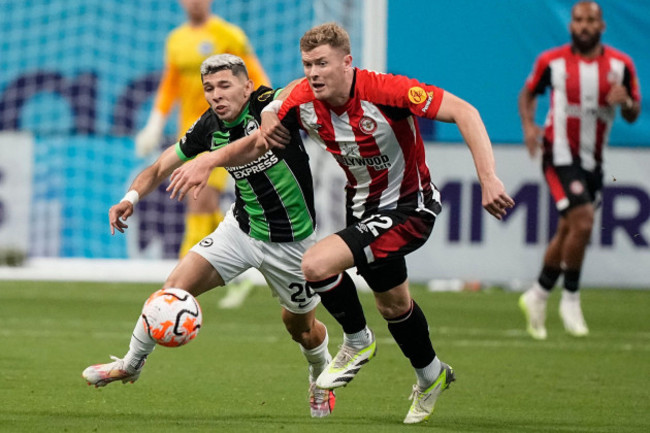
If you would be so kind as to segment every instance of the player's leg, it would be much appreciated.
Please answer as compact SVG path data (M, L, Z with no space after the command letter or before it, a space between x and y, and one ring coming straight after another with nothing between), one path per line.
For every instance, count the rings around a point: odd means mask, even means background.
M589 333L581 308L579 290L579 280L586 249L592 232L594 217L594 207L590 202L570 209L566 217L569 227L569 232L563 249L564 281L564 289L562 293L559 310L565 329L570 334L578 337L585 336Z
M519 297L519 306L525 317L527 326L526 331L535 339L542 340L547 338L547 332L545 326L547 302L551 292L557 281L561 273L561 267L563 251L569 231L569 225L566 218L561 216L558 222L557 230L547 246L544 257L542 269L536 282Z
M404 420L408 424L426 421L431 415L438 397L455 379L453 368L439 360L430 339L427 319L417 303L412 298L409 291L406 267L404 258L390 260L383 266L363 270L362 275L366 280L373 291L378 310L387 322L390 333L414 369L416 381L411 394L412 403Z
M302 260L302 269L310 288L319 294L323 305L342 327L344 334L344 340L340 350L326 369L317 379L317 386L324 389L332 389L346 385L353 379L360 369L364 365L373 357L376 351L376 346L374 334L367 326L364 313L353 280L345 270L354 265L354 259L349 247L337 233L329 236L318 242L306 252Z
M90 366L83 371L82 375L89 385L100 387L115 381L134 383L139 377L143 366L148 356L154 350L156 343L148 334L141 315L136 322L129 345L129 350L123 358L111 357L114 361L104 364L98 364ZM196 296L216 286L223 285L223 280L215 268L204 258L194 252L190 252L183 258L172 272L162 287L167 288L179 288L187 291Z
M316 379L331 360L328 348L328 341L327 330L324 324L316 319L315 311L320 299L308 286L301 271L301 259L304 253L315 241L315 234L304 240L287 243L274 243L257 241L260 254L264 259L258 268L266 279L271 290L282 306L282 320L292 339L298 343L308 365L309 377L310 412L312 417L324 417L329 415L334 408L335 402L335 397L333 392L316 388L314 383Z
M233 216L230 212L224 222L210 235L197 244L178 264L164 283L164 288L175 287L185 290L196 296L214 287L223 285L225 281L229 281L245 270L251 267L250 260L251 239L240 230ZM155 347L155 343L146 332L142 317L139 317L133 331L127 354L122 359L113 357L114 361L106 364L99 364L88 367L82 374L88 383L99 387L115 381L130 382L137 380L146 359Z

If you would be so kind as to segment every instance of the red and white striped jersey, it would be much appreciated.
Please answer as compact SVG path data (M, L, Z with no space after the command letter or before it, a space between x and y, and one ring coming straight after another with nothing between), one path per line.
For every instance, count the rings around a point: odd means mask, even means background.
M313 140L334 157L346 174L347 208L349 214L358 219L371 215L375 210L404 209L420 209L435 212L439 207L439 193L431 181L429 170L426 164L424 147L415 116L435 118L442 100L443 90L403 76L377 73L356 68L349 101L343 106L335 107L316 99L306 79L298 84L284 102L279 113L280 120L293 115Z
M550 105L545 122L545 153L552 156L553 164L559 166L570 165L577 160L585 170L592 171L601 165L603 149L608 143L610 130L615 116L615 107L608 105L605 98L613 83L624 85L633 99L637 102L641 99L638 81L633 63L629 56L609 46L604 46L601 54L596 59L587 59L572 50L571 45L567 44L544 52L538 57L525 85L529 91L538 94L544 93L547 86L551 87Z

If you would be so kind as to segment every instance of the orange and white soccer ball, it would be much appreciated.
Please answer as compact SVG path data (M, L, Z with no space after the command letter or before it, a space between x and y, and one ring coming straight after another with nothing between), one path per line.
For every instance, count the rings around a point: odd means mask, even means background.
M147 333L158 344L169 347L175 347L184 345L196 337L202 325L202 314L200 306L196 299L189 292L176 288L169 288L156 291L145 301L142 312L143 324Z

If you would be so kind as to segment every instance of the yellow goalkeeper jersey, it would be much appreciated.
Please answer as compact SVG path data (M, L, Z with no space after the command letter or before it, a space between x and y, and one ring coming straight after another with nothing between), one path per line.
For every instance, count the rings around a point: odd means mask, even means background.
M271 85L243 30L217 16L213 15L202 27L193 27L186 23L175 29L168 36L165 49L165 68L155 101L155 108L167 116L176 102L180 103L179 137L209 108L204 96L200 73L201 62L213 54L229 53L239 56L244 60L250 77L256 88L261 85Z

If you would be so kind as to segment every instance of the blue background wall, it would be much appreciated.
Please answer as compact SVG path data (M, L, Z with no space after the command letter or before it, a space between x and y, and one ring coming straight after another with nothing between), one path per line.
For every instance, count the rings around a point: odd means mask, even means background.
M406 74L439 86L469 101L479 109L494 143L521 143L522 137L517 108L517 97L537 55L544 50L570 41L568 27L573 0L465 0L443 1L419 0L404 1L390 0L389 7L387 68L389 72ZM607 27L602 41L629 54L634 60L643 93L644 87L650 85L650 0L600 0ZM650 111L646 107L635 124L630 125L618 118L615 122L611 137L611 145L650 146ZM460 137L454 125L436 124L436 139L443 141L460 141ZM538 123L542 123L548 105L546 97L541 99L538 111Z

